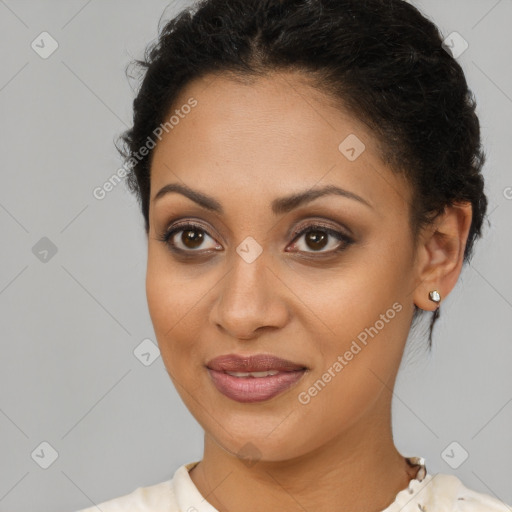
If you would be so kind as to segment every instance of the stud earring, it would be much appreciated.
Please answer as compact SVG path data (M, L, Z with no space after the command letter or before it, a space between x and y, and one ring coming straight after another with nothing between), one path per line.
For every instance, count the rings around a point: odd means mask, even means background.
M436 290L434 290L429 292L429 299L434 302L438 304L440 303L441 299L440 293Z

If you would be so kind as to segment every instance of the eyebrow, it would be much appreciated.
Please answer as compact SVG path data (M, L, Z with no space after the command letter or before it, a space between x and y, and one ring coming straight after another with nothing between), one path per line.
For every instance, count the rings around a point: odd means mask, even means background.
M327 185L321 188L309 189L302 192L294 193L287 196L275 199L271 203L271 210L276 215L281 215L289 212L320 197L327 195L339 195L359 202L371 208L374 208L367 200L354 193L334 185ZM223 215L224 210L220 202L212 197L191 188L185 185L176 183L172 183L166 185L157 192L152 200L154 202L171 193L180 193L204 208Z

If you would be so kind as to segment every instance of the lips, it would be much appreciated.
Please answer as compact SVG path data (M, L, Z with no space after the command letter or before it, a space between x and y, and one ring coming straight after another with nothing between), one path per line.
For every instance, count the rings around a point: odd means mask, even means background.
M280 372L293 371L305 369L305 366L268 354L261 354L249 356L243 356L231 354L217 357L207 363L207 367L215 371L234 372L255 372L278 371Z
M242 356L232 354L216 357L207 363L208 371L213 383L219 392L233 400L244 403L265 401L285 391L302 378L307 368L303 365L267 354L261 354L249 356Z

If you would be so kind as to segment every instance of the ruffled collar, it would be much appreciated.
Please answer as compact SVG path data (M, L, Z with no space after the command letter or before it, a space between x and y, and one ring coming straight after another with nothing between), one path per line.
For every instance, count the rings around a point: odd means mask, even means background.
M418 511L423 511L421 500L417 498L421 491L430 481L432 477L427 471L424 457L405 457L408 464L412 467L418 467L415 478L411 479L407 487L397 493L395 499L383 512L405 512L410 508L404 509L405 504L411 507L410 510ZM175 476L175 490L180 509L185 510L195 510L198 512L218 512L200 493L190 477L189 471L200 462L196 461L182 466L177 472Z

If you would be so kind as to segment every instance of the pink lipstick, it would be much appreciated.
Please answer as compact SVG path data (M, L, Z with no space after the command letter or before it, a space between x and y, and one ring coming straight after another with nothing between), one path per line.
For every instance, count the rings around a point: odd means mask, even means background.
M257 402L268 400L290 388L303 376L307 369L304 365L299 364L268 354L261 354L249 356L241 356L232 354L217 357L207 363L208 372L217 390L232 400L244 403Z

